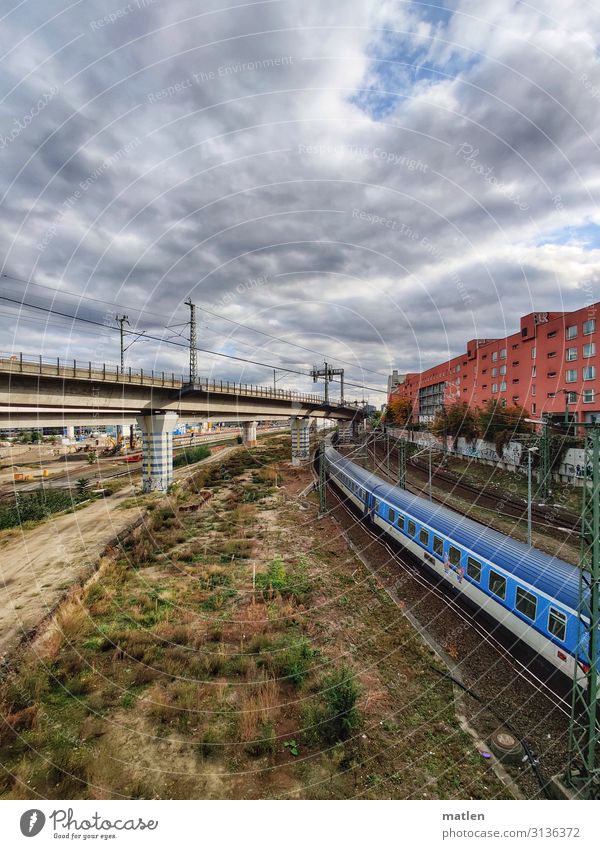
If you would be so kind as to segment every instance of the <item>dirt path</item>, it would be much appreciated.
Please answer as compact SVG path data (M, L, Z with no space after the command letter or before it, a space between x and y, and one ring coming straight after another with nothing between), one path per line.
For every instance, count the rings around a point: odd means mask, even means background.
M0 539L0 661L33 629L54 609L58 601L71 584L93 567L107 544L145 512L144 505L127 507L121 506L133 495L133 486L129 486L105 500L101 500L71 514L54 517L35 528L5 532ZM185 467L175 470L175 479L185 478L202 465L221 461L236 449L232 447L223 449L191 467ZM139 472L131 477L139 484Z
M91 568L109 541L122 531L140 515L140 508L116 509L133 493L129 487L108 499L99 501L74 513L51 518L36 528L24 531L18 529L4 536L0 556L0 659L4 656L17 642L51 612L64 592L87 568Z

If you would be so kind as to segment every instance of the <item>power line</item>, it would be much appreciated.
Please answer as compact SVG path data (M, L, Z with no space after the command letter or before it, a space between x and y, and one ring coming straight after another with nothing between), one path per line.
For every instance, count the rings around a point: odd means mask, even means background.
M22 306L70 319L94 326L98 326L110 331L119 332L119 328L95 320L82 317L45 307L10 298L5 295L0 295L0 299ZM203 348L196 347L196 351L211 355L270 369L281 369L283 366L267 363ZM147 333L137 334L140 338L189 350L189 344L179 343L172 339L167 339ZM386 390L345 381L345 384L354 388L387 394ZM286 369L290 373L310 377L310 373L294 369ZM127 334L134 333L136 331L128 331Z
M356 364L337 357L332 357L318 350L292 342L283 338L214 312L203 307L198 307L202 312L273 340L317 355L355 368ZM63 294L75 297L80 300L84 299L105 305L122 307L131 311L135 308L84 295L65 289L59 289L19 278L4 272L1 276L18 282L43 288L56 294ZM363 371L369 372L387 380L387 376L375 370L363 366ZM139 312L163 319L165 317L148 310Z

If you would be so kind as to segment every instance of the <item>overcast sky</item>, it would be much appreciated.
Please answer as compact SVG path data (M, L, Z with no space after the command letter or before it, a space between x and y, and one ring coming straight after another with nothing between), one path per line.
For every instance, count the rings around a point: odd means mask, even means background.
M107 329L0 302L1 349L117 362L119 337L109 329L117 312L129 314L132 327L182 342L187 319L187 297L214 313L263 331L264 335L200 312L199 346L291 369L305 370L325 356L356 382L382 389L389 370L417 371L465 349L467 339L500 335L517 329L519 315L534 310L575 309L600 299L600 215L596 200L600 187L600 16L597 2L562 0L426 3L373 0L276 0L226 5L222 0L133 0L129 3L8 0L2 6L2 74L0 78L0 252L3 296L104 323ZM127 353L129 365L182 371L186 351L173 345L136 342ZM199 354L200 373L255 382L272 382L272 372L260 366ZM283 375L279 384L308 389L309 380ZM371 401L381 403L386 396L369 391ZM51 289L76 293L55 296Z

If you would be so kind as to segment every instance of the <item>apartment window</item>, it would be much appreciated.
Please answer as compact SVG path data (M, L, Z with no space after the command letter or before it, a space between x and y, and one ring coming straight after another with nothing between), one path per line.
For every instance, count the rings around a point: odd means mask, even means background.
M504 408L505 406L506 408L507 404L506 398L502 398L500 401L500 406Z
M547 394L547 398L552 399L556 397L556 393L550 392L548 393Z
M531 355L532 359L535 359L537 354L537 350L535 346L531 348Z
M455 368L455 372L458 373L460 372L461 368L460 364L457 364Z
M595 390L591 389L584 389L582 394L583 396L583 403L593 403L595 399Z
M552 331L547 334L547 338L550 339L556 337L557 333L557 331L555 330L553 331Z
M506 382L502 381L500 385L500 390L501 392L505 392L506 390Z
M512 345L512 350L518 350L519 348L519 344L517 343Z
M532 413L535 414L536 414L536 403L532 403Z
M534 396L536 395L536 385L532 385L531 388L531 395Z
M518 367L519 365L519 361L517 360L518 361L513 361L512 364L513 367Z
M584 322L583 327L583 335L588 335L595 332L596 327L596 323L595 319L591 319Z
M569 369L567 370L566 371L566 382L568 383L572 383L577 381L577 369Z
M534 620L536 616L537 604L537 598L531 593L517 586L515 606L518 611L531 620Z
M571 340L577 337L577 326L569 326L566 330L566 338L567 340Z
M556 351L552 351L547 354L547 358L555 358L556 356Z
M488 581L488 587L492 593L501 599L506 599L506 579L502 576L490 569Z
M492 370L491 375L492 373L492 377L496 377L498 373L498 371L497 367L494 367Z
M576 404L577 402L577 393L573 391L574 392L567 392L566 395L566 403L569 404Z
M482 568L480 562L469 556L467 559L467 566L466 571L468 576L478 583L481 579L481 574Z
M550 371L547 373L547 377L550 378L555 378L556 376L556 372L554 371Z
M569 361L573 361L577 359L577 348L575 347L571 347L566 350L566 360Z
M487 374L487 369L482 369L482 374Z
M498 352L496 351L492 353L492 361L495 362L497 361L498 357Z
M531 375L533 377L535 377L537 372L535 364L532 368Z
M500 375L506 375L507 368L506 365L502 365L501 367L500 365Z
M518 384L520 382L519 379L520 378L513 378L512 380L512 384Z
M497 393L498 389L498 387L496 383L493 383L492 386L492 390L491 388L492 393Z
M596 370L595 366L586 366L583 370L583 380L590 380L595 379L596 374Z
M528 336L528 329L527 327L523 327L521 333L522 333L522 337L524 337L524 338Z
M565 614L555 608L551 607L549 608L548 625L548 629L555 637L561 641L564 641L566 636L566 630L567 618Z
M506 359L507 355L507 350L508 349L504 348L500 350L500 358L502 359Z
M588 358L596 355L596 346L594 342L591 343L586 343L583 347L583 354L584 358Z

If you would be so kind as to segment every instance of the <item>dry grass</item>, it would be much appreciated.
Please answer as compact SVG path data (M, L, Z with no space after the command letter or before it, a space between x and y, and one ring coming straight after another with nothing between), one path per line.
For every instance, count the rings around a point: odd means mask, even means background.
M278 710L280 702L280 689L276 680L265 675L262 681L246 688L240 701L239 716L239 729L240 739L244 742L250 742L256 738L258 728L261 723L265 723L274 718Z

